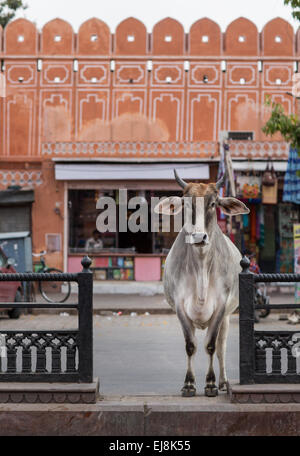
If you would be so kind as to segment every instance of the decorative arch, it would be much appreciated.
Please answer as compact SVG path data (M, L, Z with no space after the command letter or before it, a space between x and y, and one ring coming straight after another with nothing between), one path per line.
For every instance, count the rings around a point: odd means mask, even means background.
M294 48L295 37L293 27L288 22L283 19L278 17L268 22L264 27L262 31L262 51L263 55L274 56L294 56Z
M222 53L221 48L222 39L222 35L220 27L217 23L208 18L204 18L195 22L191 27L189 33L189 55L219 55Z
M57 18L52 20L45 25L42 30L41 39L41 53L48 55L69 55L74 53L74 32L72 26L67 22L61 19Z
M240 55L257 56L259 53L259 35L258 30L256 26L253 22L246 18L240 17L229 24L226 30L225 35L225 55L233 55L242 56Z
M5 54L18 55L36 55L38 52L38 32L36 26L31 22L23 18L21 18L11 22L5 27L4 34L4 50Z
M117 27L115 35L115 53L119 55L144 55L148 53L147 30L144 24L136 18L130 17L120 23Z
M184 29L181 23L176 20L172 18L165 18L156 24L153 29L152 34L152 53L156 55L181 55L185 54L185 50L184 41L185 36Z
M91 55L102 55L102 56L111 54L111 31L106 23L96 18L91 18L83 23L80 27L78 33L78 44L77 48L78 54Z

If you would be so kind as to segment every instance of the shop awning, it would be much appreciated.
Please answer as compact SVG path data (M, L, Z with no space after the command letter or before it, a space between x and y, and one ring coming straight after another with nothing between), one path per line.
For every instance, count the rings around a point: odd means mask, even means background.
M209 171L209 164L194 164L188 163L182 164L168 164L164 163L160 164L102 164L96 163L90 164L82 164L70 163L68 164L55 164L55 174L56 180L88 181L93 180L174 180L174 176L173 169L176 168L183 179L207 180L210 176Z
M233 160L232 162L234 171L265 171L267 166L268 161L250 161L246 160L242 161L237 161ZM269 162L273 165L275 172L286 172L287 168L287 161L273 161L273 160Z

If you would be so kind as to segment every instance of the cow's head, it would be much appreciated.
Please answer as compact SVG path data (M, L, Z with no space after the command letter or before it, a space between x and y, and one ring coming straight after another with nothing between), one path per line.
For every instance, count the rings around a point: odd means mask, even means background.
M216 208L219 207L223 213L230 216L243 214L247 214L250 212L244 203L233 197L227 197L223 198L219 197L219 189L225 184L225 176L216 183L211 183L207 184L201 183L187 183L177 175L179 174L174 169L175 178L177 182L183 190L183 197L172 197L166 198L153 209L157 213L169 215L176 215L184 209L187 215L184 227L186 234L186 243L192 244L196 244L202 247L208 245L212 234L217 225Z

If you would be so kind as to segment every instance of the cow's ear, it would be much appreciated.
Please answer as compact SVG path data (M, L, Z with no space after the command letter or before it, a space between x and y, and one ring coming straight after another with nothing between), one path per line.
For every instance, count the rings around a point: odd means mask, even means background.
M231 197L227 197L223 198L218 198L218 205L224 214L231 216L243 214L248 214L250 211L245 204L238 200L238 199Z
M165 198L165 199L161 201L155 206L154 211L154 212L158 214L171 215L175 215L181 212L182 208L182 198L178 197L179 196L175 196L173 197Z

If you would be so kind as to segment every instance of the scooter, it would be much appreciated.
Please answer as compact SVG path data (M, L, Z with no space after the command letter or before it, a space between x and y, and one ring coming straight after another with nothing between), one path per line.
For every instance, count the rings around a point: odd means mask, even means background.
M267 288L265 283L261 284L260 285L260 286L256 288L255 299L255 307L259 306L263 306L264 308L263 309L259 309L259 311L256 311L256 317L262 318L266 318L270 313L269 302L270 302L270 298L267 294Z

